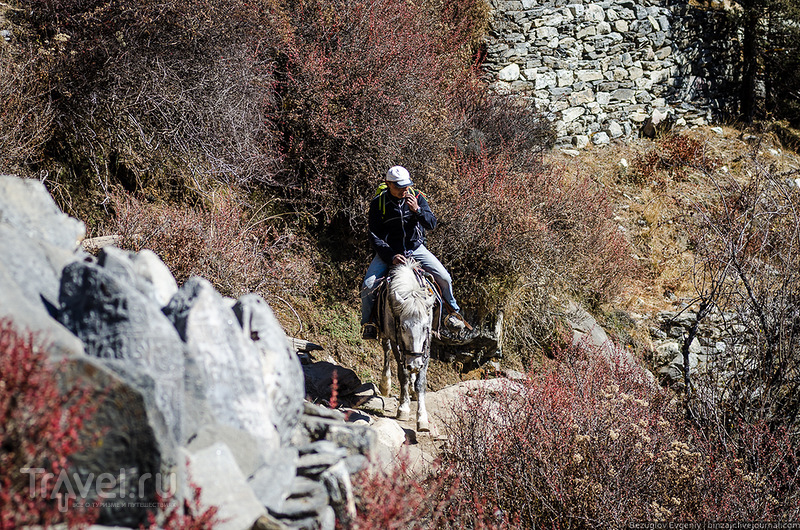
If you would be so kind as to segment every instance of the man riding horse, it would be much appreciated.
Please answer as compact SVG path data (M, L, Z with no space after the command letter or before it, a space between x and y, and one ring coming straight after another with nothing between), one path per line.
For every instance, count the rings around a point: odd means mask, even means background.
M369 238L376 255L369 266L361 289L362 307L362 338L374 341L378 336L378 328L372 317L379 281L392 265L403 264L411 257L421 264L424 270L431 274L441 290L442 299L450 312L444 324L456 331L466 327L453 293L451 276L444 266L424 245L425 231L435 229L437 221L424 195L411 187L413 183L407 170L401 166L394 166L387 171L385 179L386 189L382 191L371 201L368 218Z

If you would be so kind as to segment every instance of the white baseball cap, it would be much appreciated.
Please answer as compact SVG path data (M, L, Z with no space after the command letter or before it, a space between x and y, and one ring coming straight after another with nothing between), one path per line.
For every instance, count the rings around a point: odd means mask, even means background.
M386 181L395 183L399 187L405 187L412 186L413 182L411 181L409 173L404 167L400 166L393 166L387 171L386 176Z

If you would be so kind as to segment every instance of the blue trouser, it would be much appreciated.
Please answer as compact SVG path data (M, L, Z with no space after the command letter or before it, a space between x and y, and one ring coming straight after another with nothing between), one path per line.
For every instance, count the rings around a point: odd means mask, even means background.
M423 244L410 254L415 260L421 263L422 267L433 276L441 290L444 301L455 311L460 310L453 294L452 279L449 273L442 264ZM375 302L378 280L385 276L390 266L376 255L369 266L362 285L361 295L362 303L362 310L361 325L369 322Z

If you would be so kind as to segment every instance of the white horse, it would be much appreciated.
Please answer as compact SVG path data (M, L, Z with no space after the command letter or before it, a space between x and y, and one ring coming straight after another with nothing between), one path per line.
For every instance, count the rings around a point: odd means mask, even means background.
M418 401L417 418L417 431L430 431L428 416L425 405L426 378L430 355L430 346L434 304L436 300L436 296L426 280L420 280L418 275L422 265L410 259L408 263L395 266L389 272L385 296L381 297L382 341L384 352L384 367L379 390L383 395L388 396L391 388L391 372L389 351L393 351L398 367L398 378L400 386L400 402L397 414L397 419L404 420L409 419L411 398L409 389L412 385Z

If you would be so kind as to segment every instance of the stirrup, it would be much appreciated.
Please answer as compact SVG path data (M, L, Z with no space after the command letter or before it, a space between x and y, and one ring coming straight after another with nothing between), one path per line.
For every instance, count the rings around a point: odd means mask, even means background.
M378 340L378 327L373 323L369 322L364 324L362 328L362 340Z

